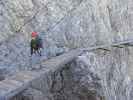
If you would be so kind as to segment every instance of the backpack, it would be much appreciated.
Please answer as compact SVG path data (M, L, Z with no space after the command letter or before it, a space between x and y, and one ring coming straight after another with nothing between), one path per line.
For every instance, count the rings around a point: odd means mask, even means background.
M41 38L39 36L36 38L37 46L37 47L42 48L43 47L43 43Z

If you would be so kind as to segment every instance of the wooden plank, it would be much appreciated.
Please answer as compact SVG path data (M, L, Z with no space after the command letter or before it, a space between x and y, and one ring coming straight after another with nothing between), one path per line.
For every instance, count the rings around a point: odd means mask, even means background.
M96 46L87 48L80 49L83 51L86 50L86 51L90 51L95 50L101 48L113 47L121 45L126 45L133 46L133 40L125 40L127 41L122 41L117 43L113 43L109 44Z

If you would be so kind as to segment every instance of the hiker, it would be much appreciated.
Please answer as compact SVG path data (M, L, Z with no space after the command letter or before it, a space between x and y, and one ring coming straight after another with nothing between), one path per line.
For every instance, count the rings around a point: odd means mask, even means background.
M31 37L32 37L31 41L30 45L31 43L31 55L35 54L39 54L41 57L41 50L43 47L42 40L39 36L37 32L32 32Z

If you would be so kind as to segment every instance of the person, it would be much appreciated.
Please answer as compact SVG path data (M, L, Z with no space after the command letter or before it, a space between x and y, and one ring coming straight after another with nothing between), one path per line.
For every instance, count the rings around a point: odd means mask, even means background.
M32 36L30 45L31 47L31 55L35 54L39 54L41 57L41 49L43 48L42 41L42 40L39 36L37 32L32 32L31 36L31 38Z

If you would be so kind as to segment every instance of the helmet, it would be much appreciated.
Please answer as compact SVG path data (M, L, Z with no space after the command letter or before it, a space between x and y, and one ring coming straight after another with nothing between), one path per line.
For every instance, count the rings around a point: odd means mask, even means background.
M34 37L36 37L38 35L37 32L32 32L31 36Z

